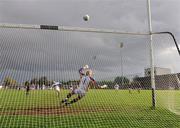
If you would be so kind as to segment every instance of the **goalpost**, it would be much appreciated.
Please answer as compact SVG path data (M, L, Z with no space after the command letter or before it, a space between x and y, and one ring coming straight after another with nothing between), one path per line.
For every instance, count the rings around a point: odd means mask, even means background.
M134 113L141 110L142 105L148 107L152 106L151 102L152 100L151 79L148 68L150 67L150 52L149 33L139 33L123 32L116 30L89 28L85 28L62 26L40 25L8 24L0 24L0 48L1 54L0 59L1 63L0 72L0 83L3 84L0 94L3 98L0 100L1 106L0 114L3 115L2 120L6 123L6 117L10 115L14 115L19 118L23 115L28 115L28 116L24 118L28 122L32 122L31 126L42 126L41 122L34 120L38 119L45 122L53 127L59 125L60 121L69 123L65 124L69 126L73 124L75 119L79 121L78 125L84 125L83 123L90 120L87 116L92 115L98 119L102 118L101 112L106 112L110 114L113 112L117 113L117 118L120 117L121 112L127 114L135 109ZM91 87L92 89L83 100L71 107L60 108L59 103L66 95L70 88L68 87L78 85L79 76L78 71L85 63L94 71L97 84L104 88L99 89ZM164 55L167 48L173 48L173 54L177 56L177 50L180 54L177 43L172 33L168 32L154 32L153 35L155 58L156 62L160 60L163 63L156 63L155 65L169 68L166 58L161 59ZM162 90L168 89L168 79L172 80L169 84L174 85L179 76L169 74L173 77L161 75L154 79L160 80L157 83L157 89ZM51 85L53 85L53 81L62 83L62 88L60 89L59 98L51 89ZM136 91L129 95L128 90L130 87L137 89L141 88L140 93ZM31 85L31 89L27 95L24 95L25 90L25 86ZM70 115L76 114L83 115L76 119ZM113 89L116 84L119 85L119 89L115 91ZM29 115L34 115L36 119L28 118ZM102 120L98 120L98 125L102 125ZM123 43L123 47L119 47L119 43ZM177 96L173 94L171 99ZM43 121L39 116L43 115ZM109 120L103 119L106 123ZM12 122L16 122L14 117ZM174 65L175 69L178 65ZM147 74L143 73L147 70ZM21 122L19 126L24 123ZM164 95L167 93L161 93Z

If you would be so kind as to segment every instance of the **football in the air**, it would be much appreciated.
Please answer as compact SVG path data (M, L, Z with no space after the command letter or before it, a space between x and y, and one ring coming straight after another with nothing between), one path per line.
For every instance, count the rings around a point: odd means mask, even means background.
M90 18L89 15L85 15L84 17L83 15L83 20L85 21L89 21Z

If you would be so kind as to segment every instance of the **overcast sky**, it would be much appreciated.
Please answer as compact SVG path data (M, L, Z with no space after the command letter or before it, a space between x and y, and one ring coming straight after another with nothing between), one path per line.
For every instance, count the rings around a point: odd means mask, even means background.
M84 64L88 64L91 68L95 70L95 77L98 79L110 79L122 74L130 76L139 75L143 75L144 68L149 67L149 46L148 37L144 36L117 35L109 34L78 33L76 32L64 32L46 31L28 30L0 29L1 42L0 47L1 54L0 59L1 73L0 77L1 81L5 76L10 76L21 81L44 75L56 80L78 79L78 74L77 70ZM0 23L6 23L29 24L45 24L71 26L82 27L88 27L114 29L121 31L132 32L148 32L147 7L147 0L0 0ZM153 31L170 31L174 33L179 43L180 41L180 0L152 0L152 19ZM172 40L168 35L154 35L155 59L155 65L159 67L171 68L171 72L180 72L180 59L175 48L174 42ZM83 21L82 18L84 14L89 14L91 19L87 22ZM118 46L120 42L124 42L124 46L121 50ZM96 59L92 58L96 55Z

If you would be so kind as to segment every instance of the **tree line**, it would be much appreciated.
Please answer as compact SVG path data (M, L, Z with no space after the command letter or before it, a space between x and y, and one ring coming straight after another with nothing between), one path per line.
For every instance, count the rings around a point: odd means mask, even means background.
M108 85L108 88L113 88L115 84L118 84L120 86L128 86L132 84L133 83L137 83L138 76L136 76L134 77L132 82L130 82L130 81L127 77L123 76L118 76L113 80L104 80L96 81L97 84L101 86L102 85ZM49 79L45 76L43 76L39 78L34 78L30 80L28 80L22 83L23 87L24 86L34 85L36 90L38 87L38 85L41 89L43 85L44 86L51 86L53 84L53 80L47 80ZM6 77L3 82L3 85L6 87L12 87L12 88L19 85L19 83L14 79L10 77ZM71 80L65 81L61 80L62 85L77 85L79 84L79 80Z

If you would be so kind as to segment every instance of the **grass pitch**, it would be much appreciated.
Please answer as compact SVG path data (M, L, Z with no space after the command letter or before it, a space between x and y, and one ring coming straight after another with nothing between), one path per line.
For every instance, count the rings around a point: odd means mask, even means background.
M65 107L60 107L60 101L65 98L68 91L62 89L60 97L57 97L55 91L51 90L32 90L28 96L26 96L24 91L14 90L0 90L0 128L40 128L73 128L77 127L96 128L125 127L123 128L133 127L148 128L152 127L157 128L176 128L180 127L180 115L176 112L180 112L180 100L178 100L180 96L180 91L171 90L167 91L157 91L157 106L156 110L151 110L151 91L147 90L141 90L141 94L136 91L132 91L132 94L129 94L128 90L90 90L84 98L71 106Z

